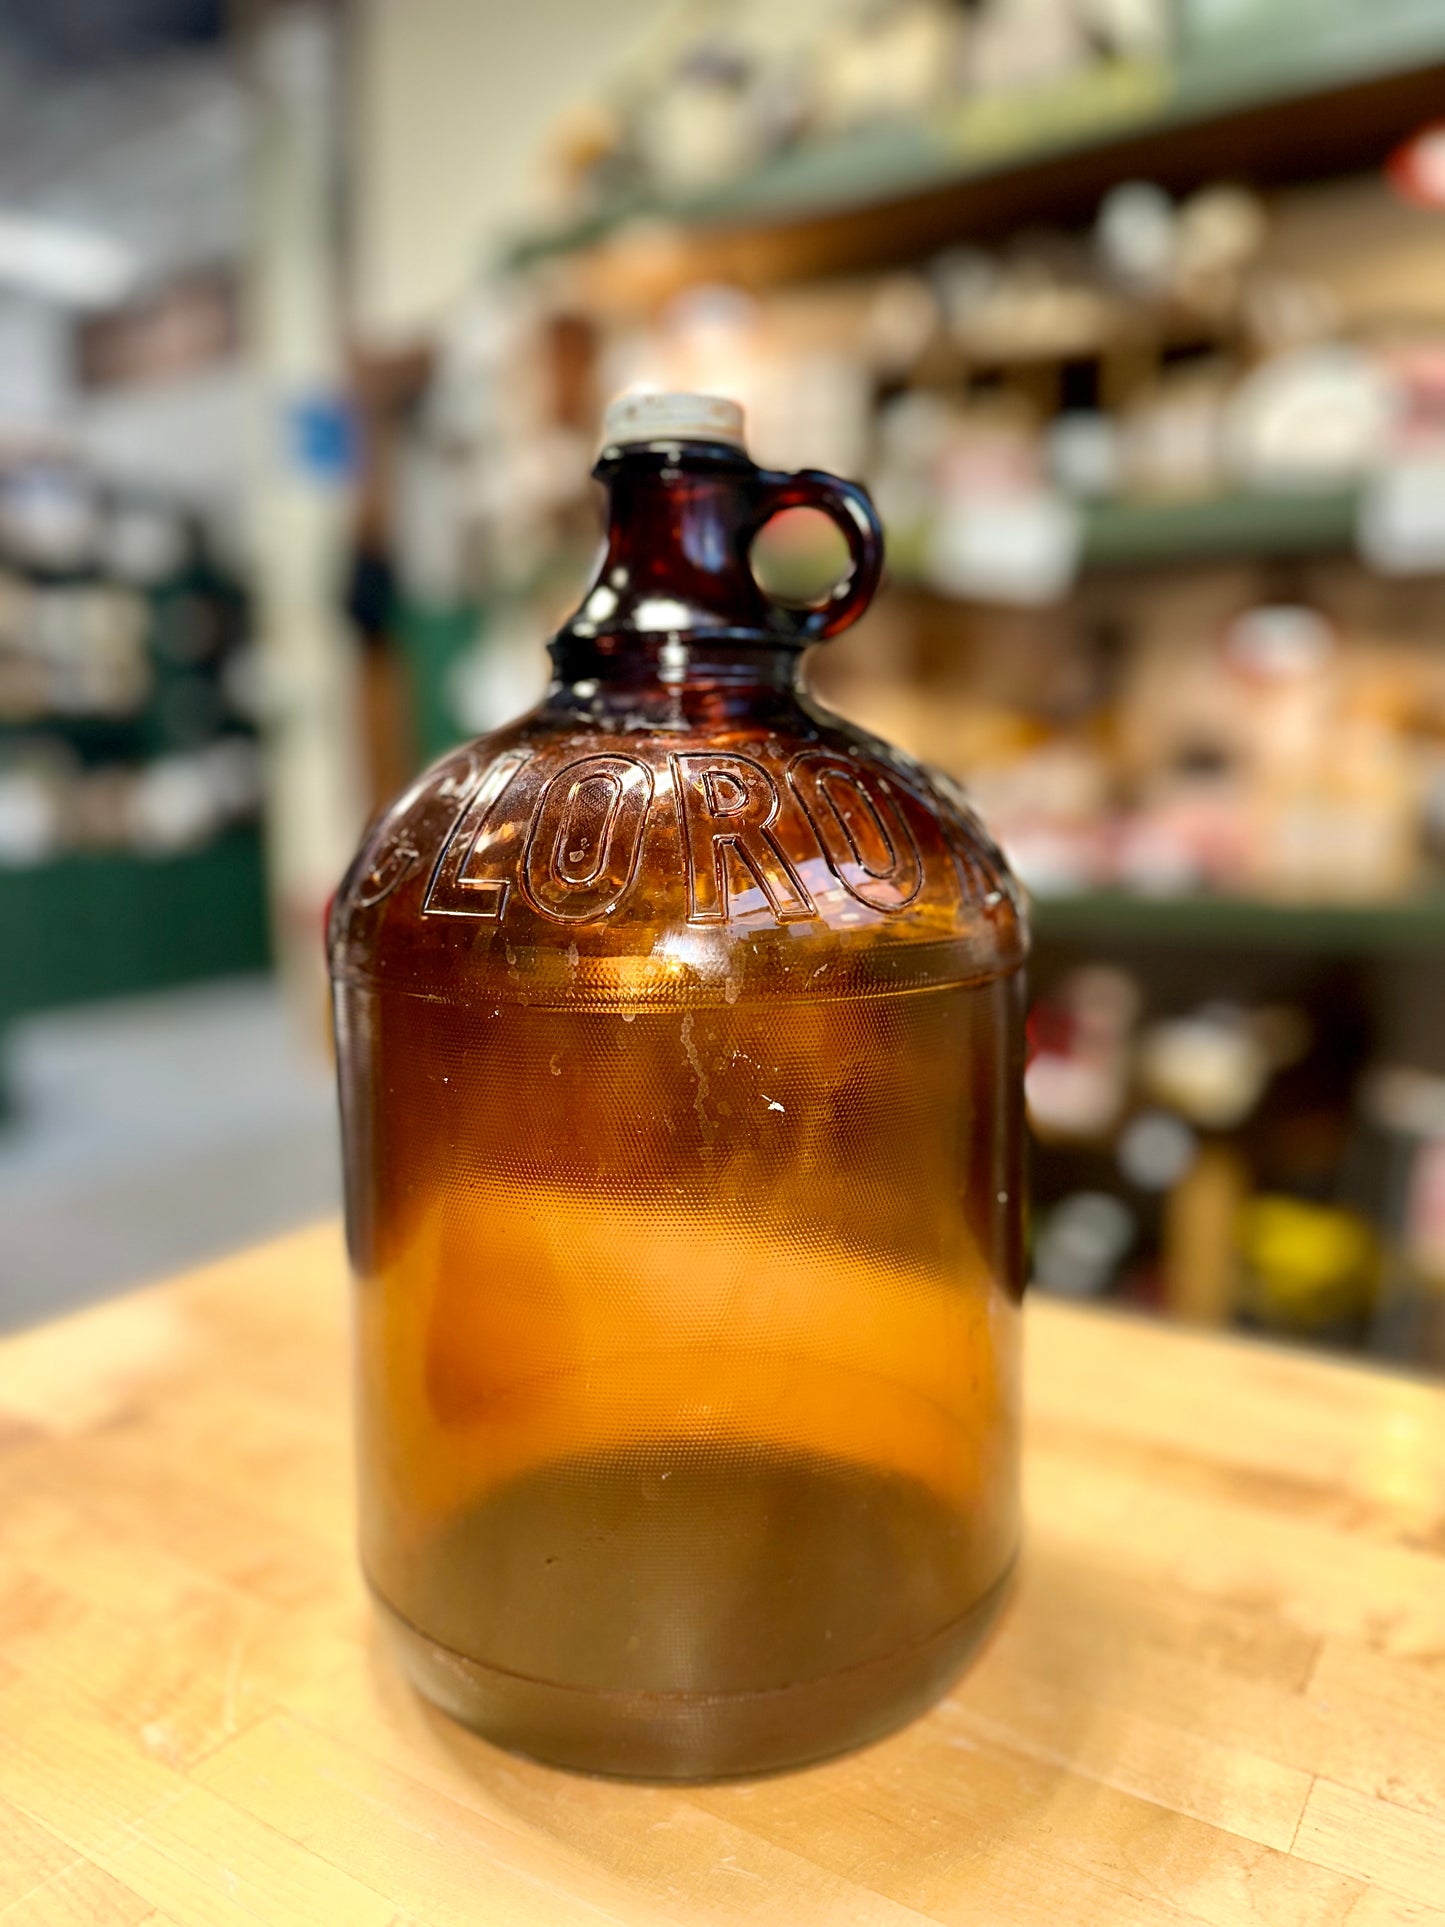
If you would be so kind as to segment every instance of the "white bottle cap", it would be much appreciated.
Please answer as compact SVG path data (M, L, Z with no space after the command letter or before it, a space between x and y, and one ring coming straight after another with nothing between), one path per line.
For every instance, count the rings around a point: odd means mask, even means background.
M700 440L744 446L744 414L741 405L731 399L701 394L641 392L619 395L607 406L603 424L603 445L622 445L655 441Z

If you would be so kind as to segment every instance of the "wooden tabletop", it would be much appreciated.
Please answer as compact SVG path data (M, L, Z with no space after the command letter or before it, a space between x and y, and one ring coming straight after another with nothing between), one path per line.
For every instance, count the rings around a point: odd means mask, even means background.
M345 1284L338 1233L326 1226L9 1341L0 1350L0 1923L291 1923L500 1927L609 1922L1108 1927L1171 1922L1313 1927L1445 1924L1445 1390L1387 1375L1036 1301L1029 1315L1028 1548L1018 1593L987 1650L948 1701L901 1734L838 1762L760 1782L676 1789L587 1780L499 1753L417 1702L377 1644L352 1551Z

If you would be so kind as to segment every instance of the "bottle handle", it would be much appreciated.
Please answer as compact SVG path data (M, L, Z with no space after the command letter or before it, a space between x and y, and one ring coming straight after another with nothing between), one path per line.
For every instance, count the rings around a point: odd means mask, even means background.
M820 510L831 518L845 536L852 564L851 572L819 606L796 609L771 602L773 618L790 636L807 643L831 638L856 620L871 602L881 579L884 556L883 529L870 497L862 487L822 471L804 470L793 473L761 470L762 511L749 536L749 545L767 522L782 511L802 507Z

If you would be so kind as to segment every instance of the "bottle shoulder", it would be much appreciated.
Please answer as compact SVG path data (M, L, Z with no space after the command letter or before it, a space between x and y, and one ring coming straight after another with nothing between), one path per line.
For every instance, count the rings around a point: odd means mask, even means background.
M983 979L1016 969L1029 943L1023 901L1005 861L954 782L814 705L789 706L775 716L637 727L635 718L540 711L443 756L372 823L338 893L329 932L333 976L377 981L444 999L611 1005L732 1001L742 996L846 995Z

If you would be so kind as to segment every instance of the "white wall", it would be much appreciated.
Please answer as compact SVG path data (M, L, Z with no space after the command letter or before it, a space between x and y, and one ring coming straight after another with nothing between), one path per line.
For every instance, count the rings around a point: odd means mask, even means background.
M53 428L63 420L71 395L69 315L53 303L12 290L0 290L0 433Z
M674 8L677 0L363 0L358 9L352 154L355 313L363 339L374 346L424 338L462 291L491 244L524 220L535 189L540 154L557 115L570 104L598 97L645 33Z

